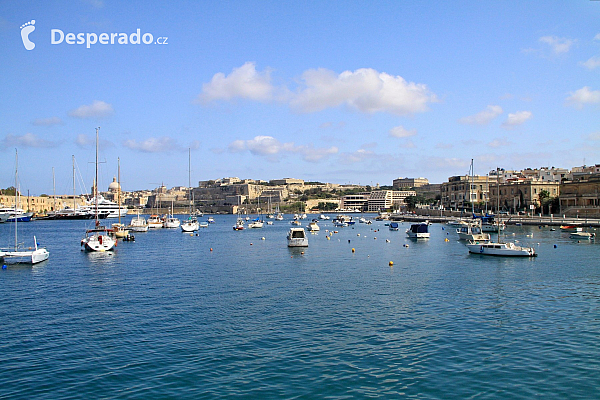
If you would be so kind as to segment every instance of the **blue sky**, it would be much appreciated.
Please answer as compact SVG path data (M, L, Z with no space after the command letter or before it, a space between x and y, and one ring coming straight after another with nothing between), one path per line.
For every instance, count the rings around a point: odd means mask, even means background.
M390 185L396 177L425 177L438 184L452 175L468 174L471 158L479 175L496 168L516 169L552 166L568 168L600 162L600 1L341 1L276 2L272 1L75 1L0 2L0 188L14 184L14 148L19 150L20 188L33 194L52 193L52 167L55 171L57 193L71 193L71 155L75 156L82 179L89 188L93 178L95 127L100 128L101 187L106 187L117 172L117 158L121 159L121 178L123 190L152 189L162 182L169 187L188 184L188 148L192 148L192 182L230 176L268 180L289 177L330 182ZM114 33L152 35L152 44L115 44L52 44L52 29L91 37ZM35 26L27 37L36 46L28 51L21 36ZM167 37L167 44L153 44L159 38Z

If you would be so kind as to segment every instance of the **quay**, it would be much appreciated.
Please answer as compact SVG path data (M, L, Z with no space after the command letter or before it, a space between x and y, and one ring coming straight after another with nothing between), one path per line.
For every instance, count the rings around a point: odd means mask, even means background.
M542 225L553 226L574 225L582 227L589 227L600 228L600 219L594 218L568 218L563 216L559 217L555 216L523 216L519 215L499 216L497 214L496 219L503 222L507 225L515 225L519 224L524 225L537 226ZM444 216L399 214L401 215L391 215L388 220L395 221L418 222L427 221L437 223L445 223L456 219L459 217L451 216ZM462 219L470 219L470 216L465 215Z

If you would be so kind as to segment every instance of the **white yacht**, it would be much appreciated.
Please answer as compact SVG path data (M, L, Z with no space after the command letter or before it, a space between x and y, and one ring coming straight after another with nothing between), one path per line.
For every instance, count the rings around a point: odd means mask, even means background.
M287 237L288 243L288 247L308 247L308 238L304 229L305 228L290 228Z
M471 241L466 245L470 253L483 255L500 256L527 257L536 257L537 255L533 247L526 247L518 246L511 242L506 243L490 242L483 242Z
M163 226L165 228L176 228L180 227L181 223L181 221L177 218L176 218L171 214L164 219Z
M81 207L81 211L89 211L95 214L96 210L96 199L97 201L97 210L98 214L102 215L106 215L106 218L111 218L126 217L128 209L124 206L119 207L117 203L105 199L101 194L96 197L92 197L85 206Z
M409 238L422 239L430 238L430 234L428 231L429 222L422 222L422 223L412 224L409 229L406 230L406 233Z
M145 218L141 217L140 218L139 212L136 217L133 218L128 226L128 229L134 232L147 232L149 228Z
M147 221L148 227L150 229L156 229L163 228L164 223L163 219L158 215L154 214L152 216L151 214Z
M308 224L307 229L312 232L315 232L320 231L320 228L316 220L314 220Z

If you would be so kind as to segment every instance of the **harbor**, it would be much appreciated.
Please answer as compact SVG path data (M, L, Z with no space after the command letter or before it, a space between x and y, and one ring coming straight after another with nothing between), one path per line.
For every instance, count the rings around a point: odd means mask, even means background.
M236 215L214 215L209 227L190 234L168 228L136 233L134 242L119 241L113 252L81 252L78 240L90 221L35 221L20 225L21 235L30 236L33 232L53 256L36 266L11 265L0 271L3 290L7 293L1 309L3 361L0 365L0 394L6 398L82 397L131 398L166 395L184 399L237 397L284 398L296 397L321 398L350 393L355 397L418 397L426 393L429 398L504 397L594 398L599 383L600 352L594 339L600 332L594 310L599 296L596 240L574 240L562 231L538 226L507 226L503 238L536 248L537 258L497 258L468 253L465 243L445 224L431 223L429 239L409 239L405 233L411 223L399 221L399 230L391 231L384 220L338 227L330 220L319 221L320 231L308 235L308 247L289 248L286 239L293 215L260 229L232 230ZM0 237L10 236L12 224L0 224Z

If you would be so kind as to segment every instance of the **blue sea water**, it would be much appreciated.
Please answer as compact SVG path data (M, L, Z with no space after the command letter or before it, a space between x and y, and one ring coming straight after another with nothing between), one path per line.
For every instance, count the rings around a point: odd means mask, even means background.
M289 249L285 239L290 219L257 230L233 231L234 216L215 216L216 223L192 236L177 229L136 233L136 242L120 242L113 253L87 253L80 251L80 240L89 221L41 221L19 224L19 240L30 243L33 233L50 252L50 260L37 266L11 265L0 271L0 398L20 399L139 398L213 399L218 398L324 398L531 399L596 399L600 392L600 263L598 259L600 244L576 241L546 227L508 227L506 238L535 247L540 256L534 259L496 258L470 254L452 231L439 224L432 224L430 240L409 240L403 231L410 225L404 222L396 233L380 222L340 229L323 222L319 234L310 235L308 249ZM9 245L13 234L11 224L0 224L0 244Z

